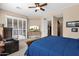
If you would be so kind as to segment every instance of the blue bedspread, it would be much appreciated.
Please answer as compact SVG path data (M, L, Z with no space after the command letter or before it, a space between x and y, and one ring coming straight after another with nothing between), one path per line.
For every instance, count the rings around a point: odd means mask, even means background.
M28 48L28 50L26 50L25 55L32 56L79 56L79 40L77 39L67 38L63 37L51 36L47 36L49 37L40 38L40 40L34 41Z

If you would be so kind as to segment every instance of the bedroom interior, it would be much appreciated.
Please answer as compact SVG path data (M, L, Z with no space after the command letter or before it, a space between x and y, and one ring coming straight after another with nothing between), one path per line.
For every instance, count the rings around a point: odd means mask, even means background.
M78 36L79 32L79 4L77 3L26 3L16 4L4 3L0 3L0 34L2 38L1 42L0 40L0 56L79 56L79 46L78 48L79 44L79 34ZM1 51L3 49L6 51ZM1 44L4 44L4 46L2 45Z

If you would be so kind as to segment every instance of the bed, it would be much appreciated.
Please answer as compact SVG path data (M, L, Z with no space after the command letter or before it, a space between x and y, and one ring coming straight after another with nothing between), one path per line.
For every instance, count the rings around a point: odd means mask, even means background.
M52 36L47 36L49 37L40 38L40 39L33 42L32 43L28 48L25 53L24 55L31 56L79 56L79 40L78 39L68 38L64 37Z

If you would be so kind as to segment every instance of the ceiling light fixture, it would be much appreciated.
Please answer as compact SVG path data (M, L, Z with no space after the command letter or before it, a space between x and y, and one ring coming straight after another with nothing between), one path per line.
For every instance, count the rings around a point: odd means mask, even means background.
M37 10L40 10L40 7L36 7Z

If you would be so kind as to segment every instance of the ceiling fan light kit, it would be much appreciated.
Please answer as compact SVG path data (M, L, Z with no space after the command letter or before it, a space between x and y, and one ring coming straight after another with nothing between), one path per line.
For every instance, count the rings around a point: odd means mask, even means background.
M40 10L40 7L36 7L37 10Z

